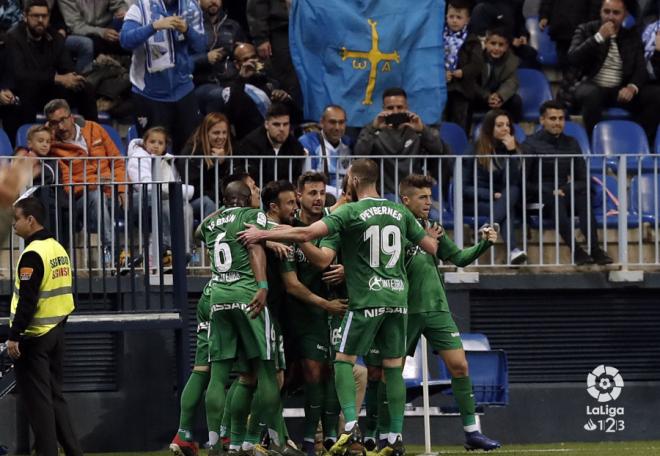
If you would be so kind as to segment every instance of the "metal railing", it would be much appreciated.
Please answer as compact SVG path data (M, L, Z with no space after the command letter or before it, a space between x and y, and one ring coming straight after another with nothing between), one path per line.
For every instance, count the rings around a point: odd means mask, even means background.
M434 187L432 217L440 222L459 247L473 244L483 223L500 224L502 237L491 251L476 262L475 266L486 269L512 267L508 253L515 247L528 252L526 265L543 269L574 264L574 254L579 246L588 252L597 245L610 254L618 267L657 267L660 263L660 242L658 227L660 220L660 188L657 155L562 155L556 156L512 155L489 157L494 166L485 167L471 156L369 156L380 165L379 190L383 196L397 201L399 182L410 173L431 174L439 183ZM51 158L35 159L35 184L42 184L42 191L50 194L51 223L55 236L70 248L74 268L81 271L121 274L127 270L136 270L146 275L166 272L171 240L167 235L171 223L166 181L162 180L162 158L150 158L152 170L151 179L134 182L103 177L123 175L116 170L128 167L130 158L113 159L79 158L64 161ZM208 273L209 261L203 247L195 246L192 239L193 230L203 218L222 205L222 188L225 178L232 173L249 171L261 189L270 178L295 179L305 168L307 157L189 157L177 156L166 160L173 172L170 176L182 182L183 236L188 273ZM23 241L14 236L2 249L0 271L13 268ZM570 229L566 240L559 235L564 206ZM577 219L580 204L586 205L586 222ZM562 183L564 175L574 176L580 168L585 174ZM336 172L332 180L341 183L343 176ZM564 189L564 196L548 190Z

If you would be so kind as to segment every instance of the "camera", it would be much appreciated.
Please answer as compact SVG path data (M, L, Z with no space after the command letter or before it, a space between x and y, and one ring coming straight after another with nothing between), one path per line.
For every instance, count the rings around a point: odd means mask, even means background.
M391 114L385 117L385 123L392 126L392 127L396 128L402 124L410 121L411 117L408 113L403 112L399 113L395 113Z

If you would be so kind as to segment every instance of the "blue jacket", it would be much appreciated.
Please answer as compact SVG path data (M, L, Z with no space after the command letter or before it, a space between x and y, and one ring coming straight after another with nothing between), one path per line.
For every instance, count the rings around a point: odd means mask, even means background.
M147 21L142 14L140 6L133 4L127 12L120 35L120 43L123 48L133 51L130 73L130 78L134 92L152 100L166 102L176 102L191 92L194 88L192 78L193 64L191 55L206 51L206 39L204 34L201 10L194 0L179 0L182 4L188 26L187 30L183 37L176 31L172 32L174 46L175 62L173 67L151 73L147 69L147 42L156 32L151 23L143 24ZM159 13L165 16L177 15L179 6L177 3L163 11L162 3L158 0L149 1Z

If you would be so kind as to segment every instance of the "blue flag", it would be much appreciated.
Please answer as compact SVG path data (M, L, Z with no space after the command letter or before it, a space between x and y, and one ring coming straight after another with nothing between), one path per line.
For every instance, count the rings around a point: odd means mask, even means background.
M444 71L443 33L445 0L294 0L289 24L291 56L299 78L304 100L305 117L310 120L319 119L324 105L334 103L346 108L349 126L362 126L372 121L382 109L382 93L386 88L401 87L407 92L409 109L420 115L425 123L439 123L445 104L446 90Z

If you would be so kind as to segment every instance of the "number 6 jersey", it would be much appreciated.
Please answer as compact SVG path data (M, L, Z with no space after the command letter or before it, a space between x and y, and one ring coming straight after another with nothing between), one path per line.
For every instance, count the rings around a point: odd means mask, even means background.
M211 304L226 303L249 303L258 289L252 268L250 264L248 249L237 240L238 233L246 229L246 224L251 224L260 229L266 229L266 216L260 209L237 207L230 207L207 219L202 224L201 232L210 260L212 277L210 282L212 286Z
M406 240L416 244L422 240L426 233L409 210L402 205L381 198L364 198L357 202L344 204L331 214L322 219L329 229L329 234L340 233L341 251L344 266L349 297L349 306L351 310L380 307L407 307L408 284L404 265Z

